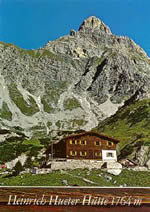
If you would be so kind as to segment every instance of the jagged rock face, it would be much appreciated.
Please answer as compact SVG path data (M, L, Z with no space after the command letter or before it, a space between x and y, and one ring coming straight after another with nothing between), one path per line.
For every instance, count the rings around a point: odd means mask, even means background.
M84 32L91 33L91 31L95 33L97 32L98 34L101 30L102 31L105 33L111 34L111 32L108 26L107 26L99 19L93 16L89 17L88 19L84 20L84 21L81 25L79 29L80 33L82 31Z
M136 157L135 155L138 164L141 166L144 166L149 159L149 154L150 150L149 146L141 146L139 150L136 152Z
M150 74L150 61L143 50L127 37L119 37L112 34L108 26L95 17L90 17L81 24L78 31L72 30L69 35L47 43L46 46L37 50L23 50L8 44L0 43L0 106L1 128L12 129L10 128L18 127L28 135L42 136L48 133L52 130L72 130L83 129L88 130L97 126L100 121L113 114L117 111L118 107L124 104L125 100L130 100L134 95L134 99L141 99L149 96Z

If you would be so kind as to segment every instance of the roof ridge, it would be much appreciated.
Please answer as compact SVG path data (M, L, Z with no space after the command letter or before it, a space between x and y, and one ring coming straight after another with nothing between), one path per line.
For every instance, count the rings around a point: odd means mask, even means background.
M69 137L81 136L89 133L92 134L96 134L97 136L101 136L109 139L115 141L120 142L120 140L116 138L109 136L105 134L93 131L84 131L86 132L71 134L73 135L69 135L63 138L64 139L71 138Z

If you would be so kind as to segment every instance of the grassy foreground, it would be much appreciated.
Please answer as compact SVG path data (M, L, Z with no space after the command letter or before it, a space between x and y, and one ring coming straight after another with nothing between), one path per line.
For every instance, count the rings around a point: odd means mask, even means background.
M123 170L121 174L118 176L114 176L100 170L94 170L90 171L86 169L85 170L78 169L74 170L68 170L63 172L57 171L53 171L52 173L48 174L43 174L37 175L27 174L16 176L16 177L0 176L0 185L3 186L63 186L62 180L66 180L68 182L68 186L118 186L134 186L132 187L140 186L145 187L150 186L150 172L140 172L129 170ZM89 180L90 182L86 181Z

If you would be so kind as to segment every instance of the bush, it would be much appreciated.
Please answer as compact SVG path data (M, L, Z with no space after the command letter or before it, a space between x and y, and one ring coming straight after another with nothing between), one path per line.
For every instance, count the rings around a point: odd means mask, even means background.
M32 159L31 161L31 157L28 157L24 165L25 168L32 168L33 164Z
M24 169L20 161L18 161L15 166L14 169L13 175L15 176L19 175L20 172L24 170Z

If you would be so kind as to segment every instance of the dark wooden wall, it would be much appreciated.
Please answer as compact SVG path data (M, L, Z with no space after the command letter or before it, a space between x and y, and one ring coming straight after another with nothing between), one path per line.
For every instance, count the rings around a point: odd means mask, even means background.
M53 158L66 158L66 141L64 140L58 143L53 145Z
M76 135L70 136L53 145L53 158L58 158L77 159L91 159L102 160L102 150L116 150L116 144L115 140L112 140L106 137L106 138L102 136L102 137L96 135L88 134L89 133L82 135ZM86 145L80 144L81 141L86 141ZM76 140L76 144L70 143L70 140L72 140L72 142ZM95 142L100 142L100 145L95 145ZM71 151L74 153L76 153L76 155L70 155ZM82 151L82 153L86 152L86 155L80 155ZM108 145L108 143L112 143L112 145ZM94 154L97 153L97 155Z
M97 159L101 160L102 158L102 150L116 150L116 144L112 141L110 141L106 140L106 139L91 135L85 135L81 136L76 136L78 137L73 136L72 139L70 136L66 141L67 145L66 148L67 158L74 159ZM73 156L70 155L70 151L78 152L77 153L77 155ZM87 153L87 155L86 156L82 156L81 157L80 152L84 152L85 150ZM70 140L76 140L77 142L77 144L70 144ZM82 141L86 141L86 145L81 145L80 143L81 139ZM96 147L95 142L99 142L100 140L101 144L102 145L97 146ZM100 153L101 153L101 156L95 156L95 152ZM113 144L112 146L108 146L108 142L112 142Z

